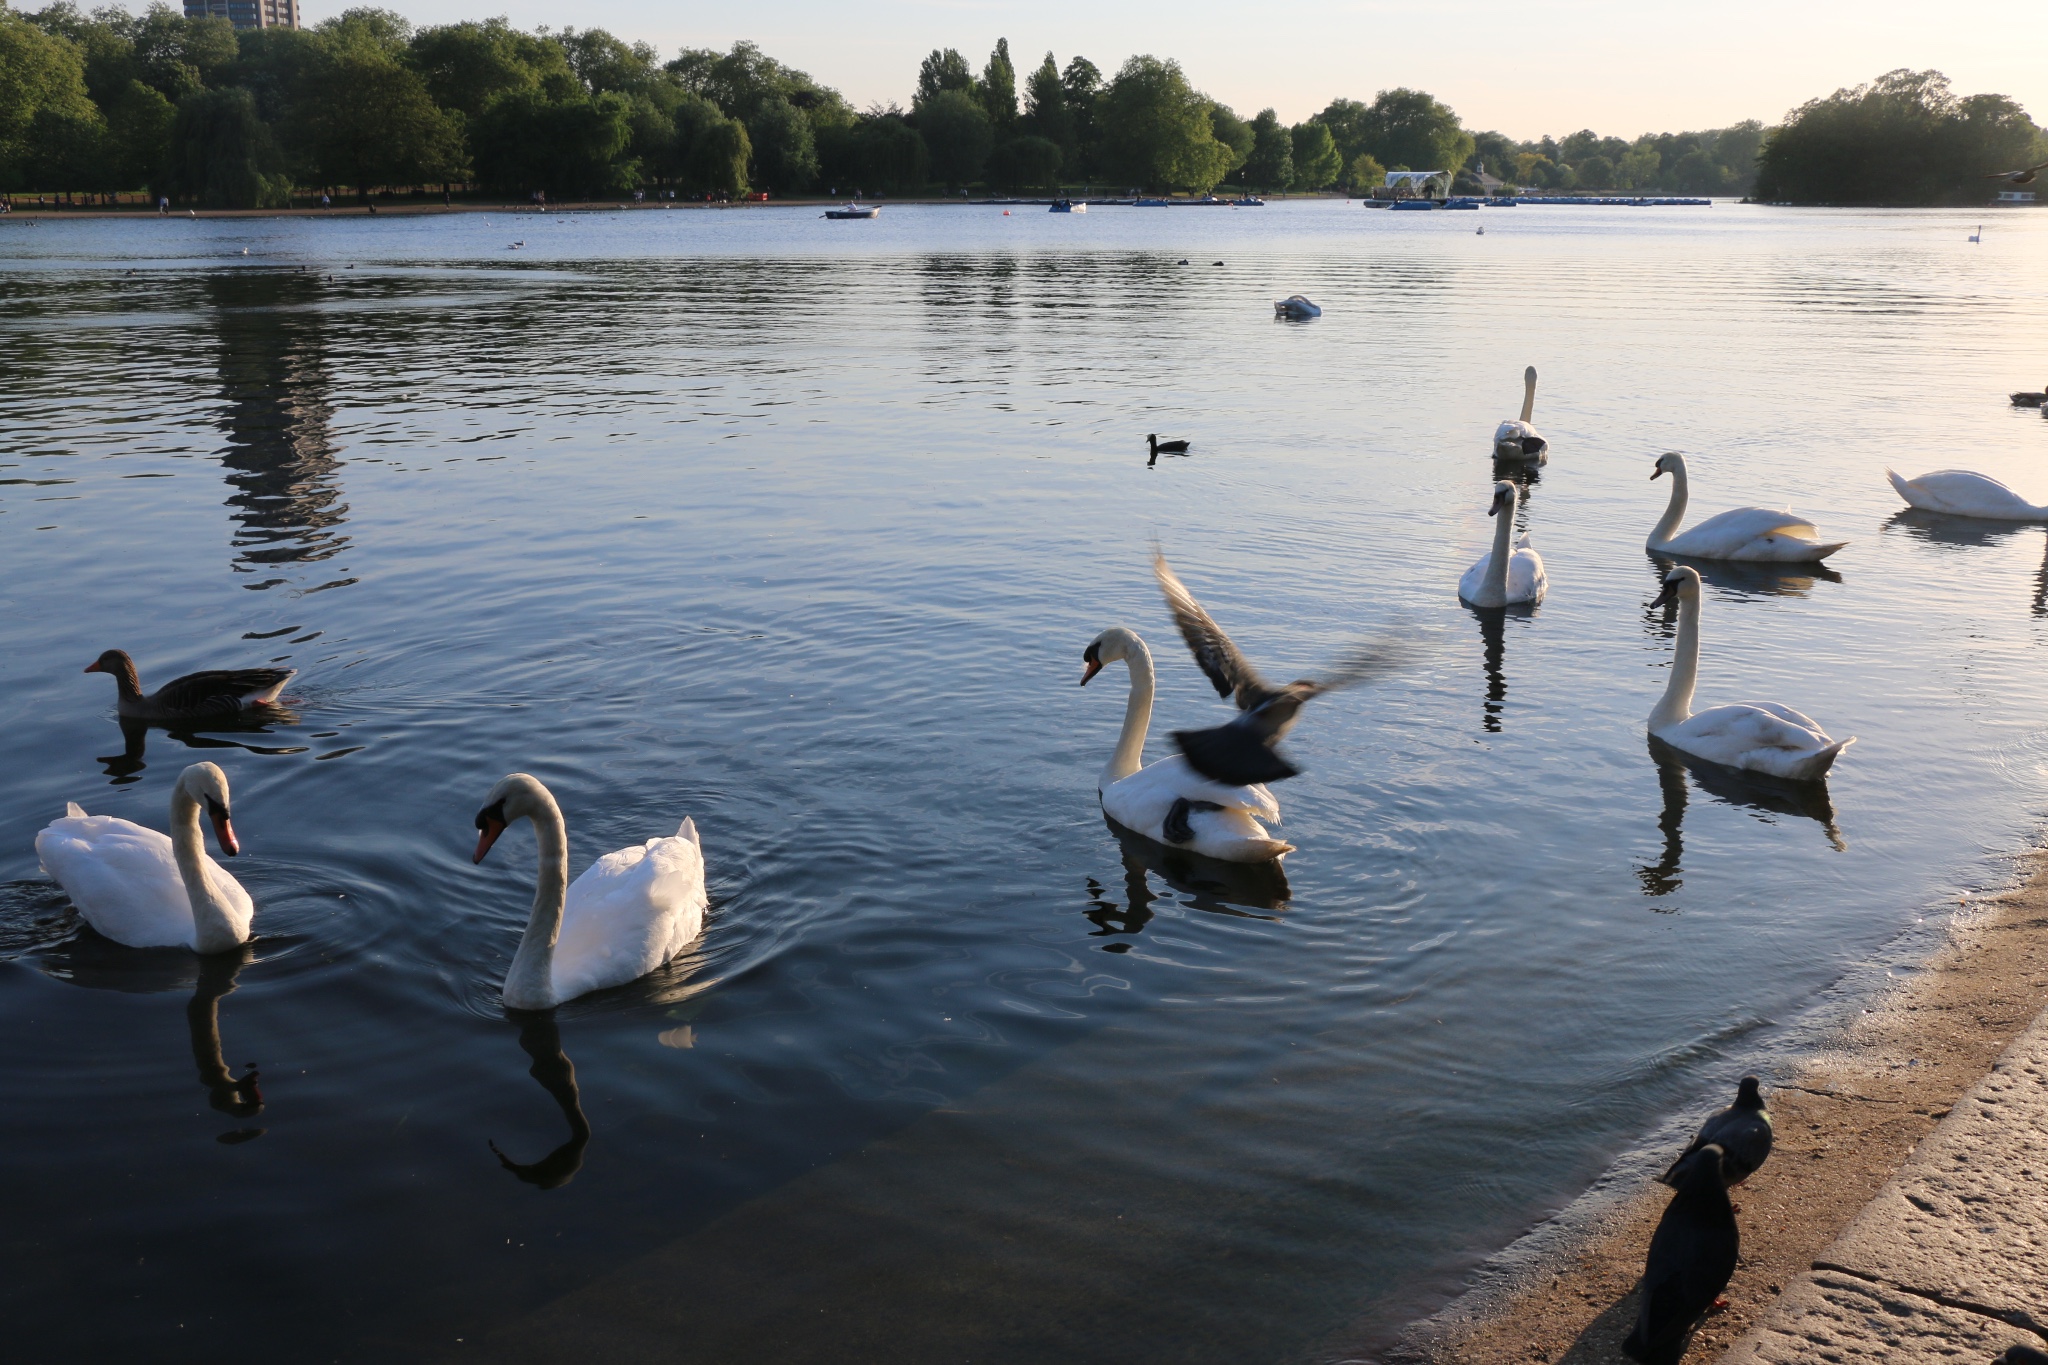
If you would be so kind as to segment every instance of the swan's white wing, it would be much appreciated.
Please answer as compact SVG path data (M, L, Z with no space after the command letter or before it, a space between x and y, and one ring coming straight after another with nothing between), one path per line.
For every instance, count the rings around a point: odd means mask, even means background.
M558 1000L564 1000L637 979L661 966L699 935L706 903L703 860L696 840L678 835L615 851L596 860L568 889L550 977Z
M1657 732L1659 738L1686 752L1721 764L1793 778L1813 778L1823 774L1837 752L1851 741L1835 742L1810 718L1791 708L1771 702L1743 702L1713 707L1697 713L1685 721Z
M1479 603L1492 557L1490 550L1477 559L1460 578L1458 592L1461 599L1468 602Z
M2002 520L2029 520L2042 518L2048 510L2029 504L2006 485L1992 477L1971 471L1941 469L1908 481L1887 468L1886 475L1900 496L1912 506L1935 512Z
M1154 840L1229 861L1265 861L1292 850L1290 846L1269 837L1259 820L1279 821L1278 804L1264 784L1229 788L1199 775L1180 754L1162 759L1101 791L1103 810L1120 825ZM1193 841L1168 840L1163 827L1177 800L1214 805L1222 809L1190 811L1187 818Z
M1507 587L1508 599L1510 603L1539 603L1547 590L1547 579L1541 558L1524 535L1510 559Z
M115 816L80 816L58 819L38 833L35 847L44 871L58 881L85 919L102 935L131 947L194 947L195 928L188 898L178 873L169 837Z
M1814 524L1789 511L1747 507L1720 513L1689 528L1653 549L1693 558L1793 562L1817 559L1847 543L1823 544Z

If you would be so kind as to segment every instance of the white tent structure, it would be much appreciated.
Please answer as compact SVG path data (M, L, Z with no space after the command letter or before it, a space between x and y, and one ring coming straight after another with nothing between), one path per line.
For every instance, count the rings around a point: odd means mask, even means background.
M1448 171L1390 171L1386 173L1383 188L1394 191L1395 197L1448 198L1453 174Z

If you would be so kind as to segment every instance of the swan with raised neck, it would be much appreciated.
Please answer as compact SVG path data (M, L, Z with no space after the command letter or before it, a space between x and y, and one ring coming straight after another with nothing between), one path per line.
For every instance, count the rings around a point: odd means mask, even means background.
M1292 851L1291 844L1271 838L1260 821L1278 822L1278 804L1264 784L1229 787L1201 775L1178 753L1146 766L1142 757L1155 695L1155 670L1150 650L1135 632L1120 626L1103 631L1084 649L1083 687L1109 663L1125 662L1132 685L1118 742L1098 779L1098 795L1105 814L1121 827L1165 845L1232 862L1266 862Z
M1533 605L1541 601L1548 587L1543 562L1525 535L1516 546L1513 527L1518 501L1518 489L1510 480L1497 481L1487 515L1496 518L1493 547L1488 555L1478 560L1460 577L1459 598L1476 607L1497 608L1515 604Z
M102 935L130 947L187 947L202 954L230 951L248 939L254 906L244 889L206 854L200 820L202 810L208 815L223 856L235 856L240 850L232 825L230 795L225 773L210 761L187 766L171 789L169 836L119 817L88 815L76 802L68 803L66 815L40 831L35 844L43 869L61 883L85 919Z
M1815 525L1792 511L1746 506L1719 513L1684 531L1680 530L1689 502L1689 479L1684 455L1674 451L1664 453L1654 463L1651 480L1670 475L1673 486L1666 509L1645 542L1646 551L1696 559L1768 563L1809 563L1822 561L1849 542L1823 542Z
M530 775L516 772L495 783L474 820L479 836L472 862L480 863L508 826L523 817L534 824L540 871L528 922L504 982L501 998L509 1010L544 1010L592 991L624 984L659 968L700 934L707 902L701 849L694 822L684 818L676 834L621 849L597 859L572 885L569 881L566 825L558 805L546 786ZM564 946L565 923L574 930Z
M1813 781L1823 778L1840 752L1854 742L1854 737L1834 742L1811 717L1779 703L1750 701L1719 705L1694 713L1692 706L1698 675L1700 648L1701 581L1697 570L1681 565L1667 575L1652 610L1676 601L1679 615L1676 645L1665 690L1646 721L1650 734L1684 753L1726 766L1796 781Z

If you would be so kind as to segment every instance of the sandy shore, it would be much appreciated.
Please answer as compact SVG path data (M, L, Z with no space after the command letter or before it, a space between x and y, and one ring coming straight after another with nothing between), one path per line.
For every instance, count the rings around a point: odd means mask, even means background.
M1771 1161L1736 1193L1743 1255L1727 1294L1729 1309L1706 1320L1684 1358L1688 1364L1715 1359L1762 1322L1902 1166L1963 1095L1977 1085L2048 1003L2048 850L2023 857L2013 889L1971 900L1923 971L1884 992L1789 1076L1766 1086L1778 1140ZM1540 1255L1505 1253L1462 1299L1412 1329L1385 1361L1417 1365L1512 1362L1626 1365L1619 1347L1637 1312L1634 1290L1647 1244L1669 1192L1651 1182L1653 1162L1637 1160L1589 1197L1574 1235L1556 1240Z

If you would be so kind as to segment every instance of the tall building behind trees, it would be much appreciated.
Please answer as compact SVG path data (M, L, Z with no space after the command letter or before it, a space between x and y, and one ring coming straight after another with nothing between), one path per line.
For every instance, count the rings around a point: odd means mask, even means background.
M298 0L184 0L184 14L187 19L225 18L238 30L265 28L299 29L301 25Z

